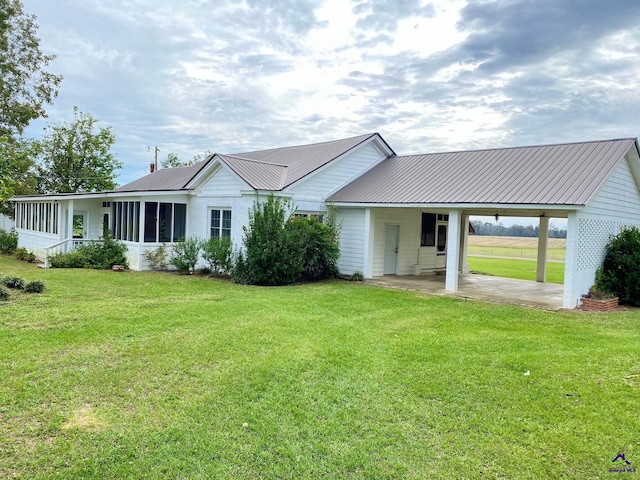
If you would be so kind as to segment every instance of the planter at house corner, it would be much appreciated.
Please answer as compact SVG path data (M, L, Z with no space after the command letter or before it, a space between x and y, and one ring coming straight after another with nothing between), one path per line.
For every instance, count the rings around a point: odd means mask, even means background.
M585 309L593 311L608 311L615 310L618 306L618 297L608 298L610 299L593 299L595 298L581 297L581 304Z

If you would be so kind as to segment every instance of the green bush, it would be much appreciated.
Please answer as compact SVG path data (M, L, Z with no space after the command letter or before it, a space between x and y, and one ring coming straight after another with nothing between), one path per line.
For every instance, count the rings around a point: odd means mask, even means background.
M195 272L195 265L197 264L201 246L201 240L196 237L191 237L174 243L172 256L170 260L170 263L175 266L177 270L184 273Z
M211 238L202 242L201 246L203 259L208 263L211 273L215 275L230 273L232 266L232 243L230 238L224 237L220 237L218 238Z
M52 255L49 259L49 263L52 268L79 268L110 269L115 265L122 265L128 269L128 263L125 255L127 248L124 244L112 238L109 232L106 231L100 241L78 246L74 251Z
M606 253L602 264L596 274L595 287L597 291L609 293L619 297L619 303L635 306L640 306L640 229L632 225L632 227L623 228L619 234L611 237L606 247Z
M30 282L25 285L24 290L26 292L31 294L38 293L42 293L45 289L45 285L43 281L39 280L35 280Z
M2 286L0 286L0 301L5 301L9 300L10 296L10 292L9 291L6 287Z
M323 223L315 218L297 218L293 216L294 208L288 200L275 197L272 193L263 204L256 201L249 216L249 226L244 228L244 250L236 254L232 275L235 282L264 285L288 285L304 280L316 280L337 276L337 261L339 257L339 227L336 220L335 210L331 210L326 214L327 223Z
M30 252L25 248L24 247L20 247L15 250L15 256L18 260L33 263L36 261L36 256L34 253Z
M169 261L168 257L168 253L165 244L155 249L146 249L143 253L144 258L152 269L157 271L166 270L168 266Z
M317 218L296 218L292 217L288 223L287 228L291 229L297 244L303 253L303 280L312 280L310 281L335 277L338 273L337 264L340 252L336 229L332 226L321 223Z
M288 200L279 198L271 194L266 201L261 203L256 201L249 215L249 227L244 227L244 254L240 257L243 264L242 270L243 278L237 282L269 286L294 284L300 280L303 272L303 250L299 248L296 237L290 229L286 228L287 217L292 213L293 209Z
M0 253L7 254L13 254L17 247L18 243L18 235L16 230L12 229L8 232L4 230L0 229Z
M21 290L25 288L25 282L22 278L18 277L5 276L1 279L1 283L5 286L10 289Z

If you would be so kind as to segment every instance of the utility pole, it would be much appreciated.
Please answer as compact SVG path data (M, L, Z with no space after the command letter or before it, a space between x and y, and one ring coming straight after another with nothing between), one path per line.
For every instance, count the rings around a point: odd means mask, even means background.
M155 171L159 170L158 169L158 155L159 149L156 145L154 149L155 163Z

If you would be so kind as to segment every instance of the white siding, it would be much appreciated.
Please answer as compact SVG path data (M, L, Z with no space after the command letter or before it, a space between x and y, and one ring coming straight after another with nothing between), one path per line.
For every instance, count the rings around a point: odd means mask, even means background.
M371 142L350 154L334 162L312 174L307 178L294 185L285 191L294 193L294 198L300 199L319 200L323 200L333 193L370 169L386 157L381 153L377 149Z
M577 212L575 220L575 227L573 232L575 236L574 246L570 251L568 242L565 278L565 285L564 308L574 308L579 301L581 295L587 292L594 282L597 268L601 265L605 252L605 248L610 236L618 233L622 227L634 225L640 227L640 193L632 175L628 162L624 159L619 164L609 178L587 206ZM570 254L575 257L570 259Z
M13 220L9 217L2 214L0 214L0 229L3 230L7 231L11 230L14 226L15 225Z
M207 195L218 196L239 196L241 190L250 188L246 183L241 180L233 173L224 167L219 167L213 174L203 185L198 192L200 195L209 196Z
M339 272L344 275L351 275L357 272L364 273L365 237L365 209L355 209L341 208L338 213L338 218L342 225L340 236L340 257L338 263Z
M401 208L379 208L374 210L374 226L375 230L374 239L373 276L382 276L384 269L384 248L386 225L399 225L397 268L396 275L413 275L413 265L418 263L420 250L421 220L421 210L417 209Z
M45 255L45 249L51 245L57 243L59 240L58 235L54 234L50 234L29 230L18 229L18 247L26 248L30 252L34 253L39 260L44 261Z

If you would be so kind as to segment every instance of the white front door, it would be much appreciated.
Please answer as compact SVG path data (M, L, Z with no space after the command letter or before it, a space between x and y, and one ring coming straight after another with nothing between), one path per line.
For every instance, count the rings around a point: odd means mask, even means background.
M395 275L397 266L398 245L399 229L399 225L386 225L384 253L384 269L383 271L384 275Z

